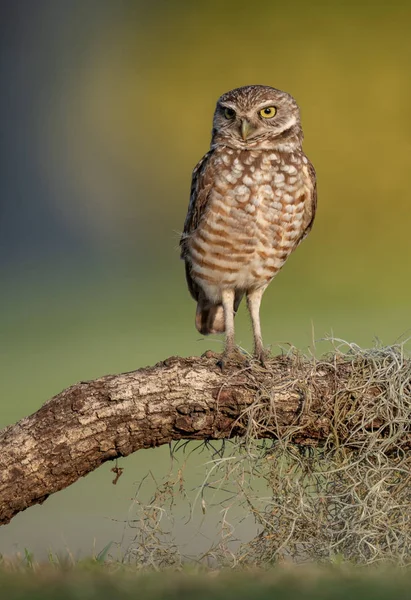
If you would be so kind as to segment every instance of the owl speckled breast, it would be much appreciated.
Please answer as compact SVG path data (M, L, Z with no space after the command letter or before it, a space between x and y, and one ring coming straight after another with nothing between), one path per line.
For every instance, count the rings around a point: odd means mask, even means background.
M308 161L302 153L285 153L270 151L237 150L223 147L215 150L210 160L210 168L213 175L207 208L200 221L198 227L191 235L188 245L193 277L216 298L220 296L222 287L232 286L238 289L256 288L267 284L282 266L303 232L305 200L309 178L306 166Z

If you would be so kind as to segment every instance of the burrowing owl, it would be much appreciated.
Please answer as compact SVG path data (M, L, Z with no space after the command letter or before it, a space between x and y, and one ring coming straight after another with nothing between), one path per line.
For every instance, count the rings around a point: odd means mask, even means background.
M201 334L226 332L225 358L234 351L234 317L242 298L246 295L253 328L255 355L262 361L264 357L259 312L263 292L281 268L290 254L306 236L312 227L316 209L316 178L314 168L302 150L303 135L298 105L292 96L275 88L259 85L251 85L229 91L220 97L215 110L210 150L200 161L193 171L190 202L181 240L181 255L185 262L187 282L191 294L197 302L196 327Z

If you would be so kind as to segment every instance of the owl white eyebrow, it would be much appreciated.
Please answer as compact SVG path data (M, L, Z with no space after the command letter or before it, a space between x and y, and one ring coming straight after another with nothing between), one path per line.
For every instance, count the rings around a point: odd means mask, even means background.
M277 108L275 104L274 104L272 100L271 102L266 102L263 104L259 106L258 110L263 110L264 108L268 108L274 106L276 108Z

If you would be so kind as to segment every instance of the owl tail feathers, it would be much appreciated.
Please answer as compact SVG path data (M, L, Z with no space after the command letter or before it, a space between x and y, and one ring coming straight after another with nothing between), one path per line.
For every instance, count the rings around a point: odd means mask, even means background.
M222 333L225 331L224 314L223 306L220 304L208 304L206 305L199 302L197 305L196 316L195 322L197 330L203 335Z
M224 312L222 304L212 304L209 300L200 297L197 305L195 325L198 331L203 335L216 334L225 332L225 327ZM234 316L237 311L244 294L244 292L237 290L235 295L234 306Z

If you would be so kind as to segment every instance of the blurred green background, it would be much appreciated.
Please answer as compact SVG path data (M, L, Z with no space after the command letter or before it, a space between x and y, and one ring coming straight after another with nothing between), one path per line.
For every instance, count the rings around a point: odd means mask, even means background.
M0 10L1 131L0 142L0 244L1 300L0 426L4 426L36 410L47 399L76 381L148 365L173 354L190 355L221 348L221 338L201 339L194 327L194 304L187 292L177 244L187 208L192 167L208 149L214 103L221 93L240 85L262 83L292 92L301 106L306 152L317 169L319 206L314 230L265 293L262 309L263 334L275 352L290 343L303 350L327 334L368 346L377 335L386 344L409 334L410 267L411 45L411 7L409 2L272 2L212 1L206 3L124 0L4 0ZM89 553L120 537L137 483L151 469L160 476L169 468L168 448L141 452L120 462L126 472L115 487L110 464L19 516L0 531L0 552L9 554L27 547L38 554L69 548L74 554ZM243 307L237 318L237 341L251 350L250 326ZM202 476L201 461L196 461L192 484Z

